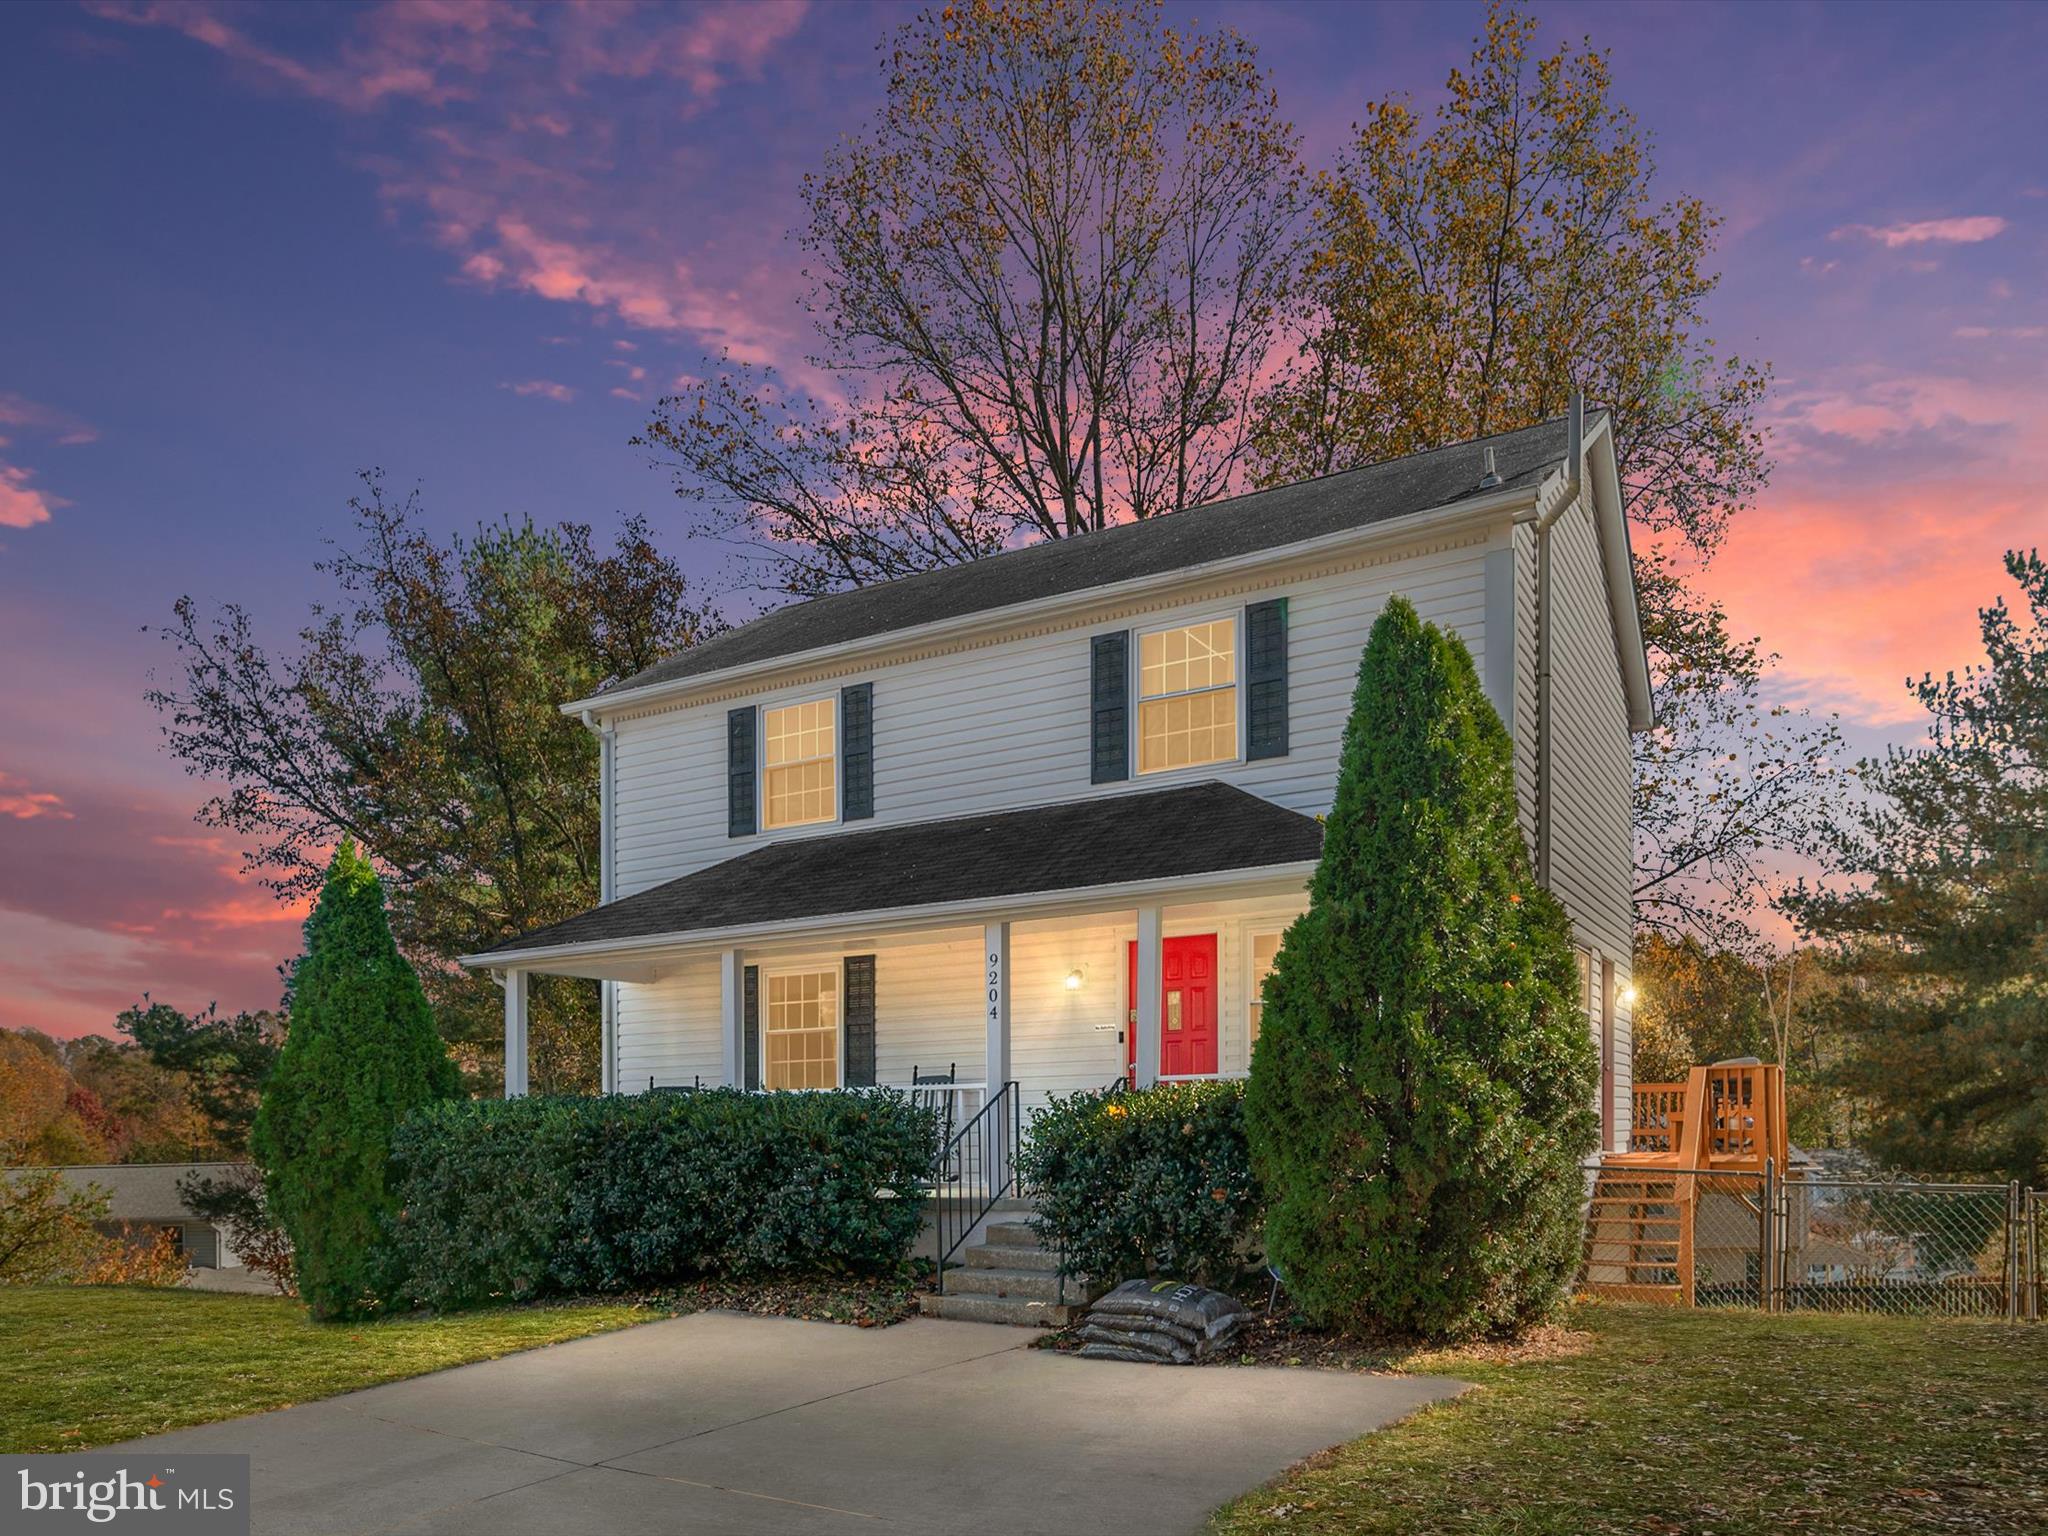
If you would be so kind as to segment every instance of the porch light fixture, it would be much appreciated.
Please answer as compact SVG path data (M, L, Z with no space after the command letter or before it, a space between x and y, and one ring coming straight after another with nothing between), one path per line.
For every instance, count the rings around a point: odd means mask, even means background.
M1080 990L1083 984L1083 971L1077 967L1069 971L1064 979L1064 984L1067 990L1074 991Z
M1621 1006L1632 1009L1637 1001L1638 995L1636 988L1632 985L1623 985L1617 995L1617 999Z

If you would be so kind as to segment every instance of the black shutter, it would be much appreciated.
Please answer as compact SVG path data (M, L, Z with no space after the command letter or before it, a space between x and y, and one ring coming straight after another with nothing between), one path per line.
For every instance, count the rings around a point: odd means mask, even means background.
M842 688L840 702L841 749L843 769L842 819L847 821L873 818L873 770L872 683L862 683Z
M1126 781L1129 776L1128 718L1129 698L1129 632L1121 631L1092 636L1092 674L1091 783Z
M1289 750L1287 599L1281 598L1248 605L1245 611L1247 703L1247 760L1286 757Z
M761 1088L761 1052L760 1047L758 966L745 966L742 991L743 1075L744 1086L751 1091Z
M752 836L757 830L755 759L756 711L752 705L731 710L728 716L728 837Z
M876 1079L876 957L871 954L846 956L843 963L845 995L843 1013L845 1071L844 1080L847 1087L874 1086Z

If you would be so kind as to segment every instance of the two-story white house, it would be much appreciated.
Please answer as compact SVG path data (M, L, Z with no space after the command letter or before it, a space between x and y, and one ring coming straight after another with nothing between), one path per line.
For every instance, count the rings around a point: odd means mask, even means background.
M536 971L604 980L603 1086L618 1093L713 1082L771 1090L902 1084L951 1072L963 1124L992 1085L1019 1083L1024 1115L1051 1095L1112 1082L1242 1076L1259 1032L1261 982L1316 862L1361 652L1376 615L1395 592L1465 641L1516 744L1524 825L1541 873L1572 915L1601 1059L1608 1145L1628 1143L1631 733L1650 725L1649 687L1609 422L1598 412L1381 464L781 608L566 707L602 735L603 904L466 960L504 979L508 1095L525 1092L525 978Z

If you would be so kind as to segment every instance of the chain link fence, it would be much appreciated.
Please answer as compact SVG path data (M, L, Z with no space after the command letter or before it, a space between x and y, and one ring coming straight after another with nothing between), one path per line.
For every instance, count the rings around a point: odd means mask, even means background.
M2043 1192L2007 1185L1840 1178L1801 1168L1784 1178L1769 1165L1763 1173L1604 1166L1593 1175L1579 1288L1587 1294L1680 1305L1753 1307L1768 1310L2039 1320L2044 1309L2043 1240L2048 1228Z

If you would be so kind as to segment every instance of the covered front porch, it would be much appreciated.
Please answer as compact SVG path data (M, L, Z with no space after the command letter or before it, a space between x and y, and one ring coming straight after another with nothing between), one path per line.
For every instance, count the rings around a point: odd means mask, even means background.
M951 1102L950 1122L964 1125L980 1109L990 1086L1016 1081L1026 1111L1053 1095L1129 1082L1242 1077L1258 1027L1259 988L1285 928L1306 902L1299 877L1263 889L1185 889L1125 905L1047 914L987 912L980 920L907 927L865 919L709 946L686 943L612 963L586 956L572 973L610 980L604 1083L610 1091L629 1093L721 1085L768 1091L880 1086L917 1090ZM507 1094L525 1093L525 989L535 966L505 968Z
M1243 1076L1259 1026L1259 987L1286 927L1303 908L1321 837L1317 822L1229 786L1211 783L974 818L787 840L606 906L476 957L504 983L507 1096L526 1092L526 985L533 973L606 980L604 1087L626 1093L720 1085L767 1091L886 1086L931 1093L950 1105L952 1124L967 1124L995 1090L1014 1082L1025 1112L1056 1095L1110 1084Z

